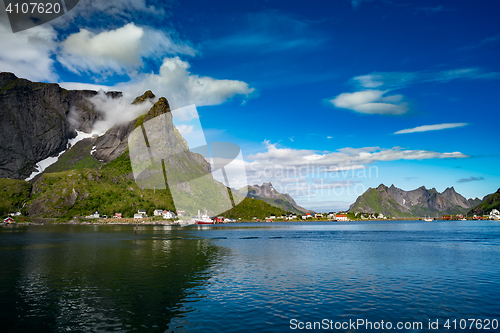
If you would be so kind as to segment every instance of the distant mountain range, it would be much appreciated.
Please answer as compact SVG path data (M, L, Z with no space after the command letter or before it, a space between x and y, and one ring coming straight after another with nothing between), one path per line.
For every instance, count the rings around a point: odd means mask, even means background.
M451 187L440 193L435 188L429 189L423 186L411 191L405 191L392 185L388 187L382 184L375 188L370 188L357 199L355 203L350 206L349 212L381 213L386 216L395 217L439 217L444 214L465 214L482 202L479 198L472 199L467 199L458 193Z
M273 206L280 208L283 210L298 214L311 213L313 212L297 205L293 198L287 193L285 194L279 193L273 186L270 182L266 182L261 185L262 186L256 185L244 187L238 190L239 192L244 193L248 190L247 196L252 198L261 200L266 202Z

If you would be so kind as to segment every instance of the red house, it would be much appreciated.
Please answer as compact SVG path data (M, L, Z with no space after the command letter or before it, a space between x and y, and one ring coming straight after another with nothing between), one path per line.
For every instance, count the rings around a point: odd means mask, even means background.
M10 217L8 217L4 219L3 222L7 224L11 224L15 223L13 219Z
M215 217L212 219L214 222L215 223L223 223L224 221L224 217L222 216L217 216L219 217Z
M115 213L114 216L114 218L122 218L122 213Z

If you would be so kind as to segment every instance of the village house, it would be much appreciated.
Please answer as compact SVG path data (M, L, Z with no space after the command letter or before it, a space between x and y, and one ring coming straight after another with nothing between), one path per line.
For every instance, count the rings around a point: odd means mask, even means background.
M176 218L176 214L172 211L168 210L169 211L166 210L162 211L162 215L164 219L174 219Z
M347 214L336 214L336 221L348 221Z
M8 217L6 218L2 221L6 224L13 224L15 223L13 219L11 218L13 217Z
M114 218L122 218L122 213L115 213L114 216Z
M337 213L334 212L330 212L327 214L327 218L329 219L333 219L335 218L335 214Z
M95 211L94 213L88 216L85 217L88 218L92 218L90 219L95 218L100 218L100 213L99 211Z
M135 213L134 215L134 219L142 219L144 216L143 215L139 213Z
M138 211L139 212L137 213L142 215L142 217L147 217L147 213L146 210L139 209Z
M160 216L164 214L164 210L160 209L155 209L153 215L156 216Z
M182 217L185 213L185 211L177 211L177 216Z

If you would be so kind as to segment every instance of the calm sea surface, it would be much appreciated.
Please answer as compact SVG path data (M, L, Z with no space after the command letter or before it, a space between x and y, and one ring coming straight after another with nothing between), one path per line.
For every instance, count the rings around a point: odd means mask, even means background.
M0 228L0 332L102 332L106 331L183 332L257 332L306 331L362 331L371 326L346 326L350 322L369 322L381 331L398 331L396 324L417 325L406 331L500 331L500 223L495 221L473 222L413 222L392 221L388 222L236 224L198 227L140 227L136 236L133 226L33 226ZM476 320L470 327L472 318L489 324L489 330L479 329ZM437 330L429 330L429 321L438 325ZM443 327L449 318L450 328Z

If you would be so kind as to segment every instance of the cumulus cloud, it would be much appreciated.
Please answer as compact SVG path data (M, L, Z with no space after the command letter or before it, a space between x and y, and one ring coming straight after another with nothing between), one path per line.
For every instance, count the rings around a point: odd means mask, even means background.
M409 109L406 102L403 101L403 95L394 95L384 96L388 91L374 90L365 90L352 93L343 93L334 98L329 100L329 102L338 108L343 108L352 110L360 113L371 114L400 115L406 113Z
M474 181L481 181L486 179L483 177L469 177L471 178L467 178L459 179L458 182L460 183L464 183Z
M128 105L135 97L141 95L148 90L152 90L156 96L162 96L167 98L172 110L193 104L197 106L218 105L237 95L248 96L253 92L255 88L250 88L246 82L234 80L221 80L210 77L205 77L192 74L188 71L189 63L181 60L178 56L173 58L165 58L159 74L144 74L138 75L131 81L112 86L107 86L67 82L59 84L64 88L73 89L104 90L91 100L97 107L107 115L106 120L96 124L96 131L100 133L105 131L118 121L129 121L147 111L152 105L143 104L139 106L132 106ZM186 108L185 112L177 114L180 121L188 121L198 117L196 109ZM104 91L120 91L124 92L124 98L118 100L105 97ZM189 127L182 130L189 131Z
M419 126L414 128L406 129L401 130L394 133L395 134L403 134L419 132L423 132L439 130L454 128L461 127L468 125L468 123L442 123L444 124L427 125Z
M137 76L133 81L117 85L115 88L124 92L131 96L137 96L150 89L157 95L166 97L173 108L177 108L192 104L199 106L216 105L220 104L237 95L249 96L254 90L245 82L236 80L218 79L193 74L188 70L190 66L188 62L182 60L178 57L165 58L158 74L142 74Z
M349 148L343 148L333 152L319 152L312 150L302 150L286 148L278 148L276 144L265 141L267 151L248 156L247 160L252 161L248 163L249 178L256 177L260 177L267 170L272 171L289 170L295 177L297 170L313 170L307 168L319 168L324 172L338 172L348 170L364 169L369 165L376 162L402 160L445 159L448 158L467 158L468 156L459 152L443 153L433 151L419 150L406 150L399 147L395 147L388 149L383 149L379 147ZM291 176L276 173L277 178Z
M163 32L149 28L138 27L133 22L114 30L104 31L96 34L88 30L84 29L67 37L61 44L61 53L56 57L63 66L76 73L86 72L106 74L124 74L129 73L141 66L143 58L158 58L166 54L185 54L194 55L194 50L186 44L177 44Z
M0 34L2 37L2 44L0 48L0 71L7 72L12 72L19 77L37 81L56 81L58 77L53 71L53 65L54 61L51 57L57 46L56 40L57 34L55 30L49 25L38 26L34 28L14 34L11 29L7 24L8 20L5 13L0 13Z

